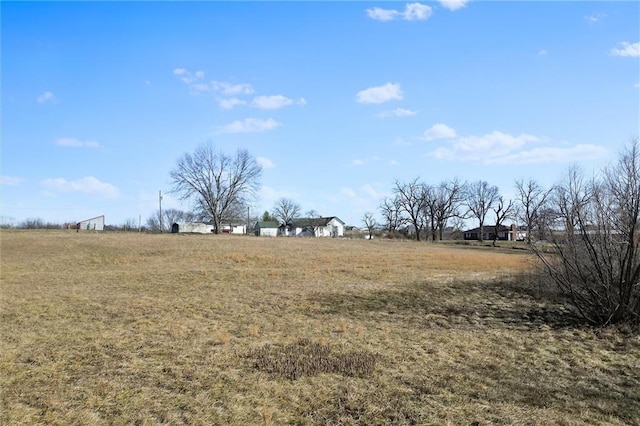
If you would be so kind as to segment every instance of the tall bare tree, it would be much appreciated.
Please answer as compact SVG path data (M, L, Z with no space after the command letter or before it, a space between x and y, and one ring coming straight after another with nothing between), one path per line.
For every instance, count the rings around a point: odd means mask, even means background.
M540 222L544 220L547 203L552 190L546 190L536 181L532 179L524 180L517 180L515 185L517 192L518 213L519 218L527 228L527 231L525 239L527 243L531 243L536 234L539 236L542 229Z
M479 240L483 242L484 225L485 219L487 214L498 198L498 187L490 185L485 181L478 180L469 184L465 192L465 200L464 202L468 209L469 213L479 221Z
M381 213L384 220L384 226L387 231L398 231L398 230L406 220L402 213L401 207L399 203L397 195L395 198L385 197L379 207Z
M493 242L492 244L495 248L500 227L502 226L505 220L511 218L514 213L514 204L512 200L510 200L506 203L502 195L499 195L493 210L496 216L495 223L495 231L493 237Z
M366 212L363 216L362 221L368 232L368 236L370 240L371 240L373 236L373 231L377 228L377 224L376 220L371 212Z
M234 155L228 155L215 150L211 143L199 146L192 154L186 153L178 160L176 166L170 173L173 186L173 192L179 195L180 199L193 201L197 211L213 222L214 233L219 233L221 229L221 224L225 221L243 218L246 205L255 195L260 183L262 168L250 154L247 150L238 149Z
M397 198L398 204L402 212L406 213L408 217L408 221L414 228L417 241L420 241L420 236L426 224L425 215L425 194L426 188L424 183L419 182L419 177L408 183L402 183L396 180L393 190Z
M160 220L160 212L158 211L148 218L146 222L147 227L152 231L170 231L173 223L180 221L186 221L188 216L184 211L176 209L171 208L167 209L162 209L162 220ZM162 224L162 230L160 225L160 224Z
M443 233L450 219L463 216L460 211L466 186L456 178L452 180L443 182L435 189L437 202L435 212L435 219L438 230L438 238L441 242L443 238Z
M275 204L271 213L272 217L286 225L294 218L297 217L300 212L301 208L299 204L290 199L284 198L280 198Z

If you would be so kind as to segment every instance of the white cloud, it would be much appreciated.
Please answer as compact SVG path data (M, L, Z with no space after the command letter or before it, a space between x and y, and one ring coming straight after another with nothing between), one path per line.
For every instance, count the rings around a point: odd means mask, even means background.
M461 137L454 136L445 144L428 153L429 156L439 159L457 161L481 162L485 164L512 164L556 162L569 162L591 160L601 158L607 154L606 148L595 145L581 144L570 146L564 142L562 147L539 146L543 141L538 137L527 134L521 134L516 136L497 131L481 136L474 135Z
M4 176L0 176L0 184L3 185L12 186L16 186L23 182L23 179L19 177Z
M365 164L365 160L359 159L355 159L351 161L354 166L361 166Z
M365 89L357 93L357 101L361 103L375 103L373 104L383 103L392 100L402 100L402 92L399 84L395 83L386 83L385 85Z
M609 53L614 56L629 57L640 57L640 42L630 43L625 41L620 43L619 44L621 48L612 48Z
M384 9L376 7L371 9L366 9L367 16L372 19L382 21L390 21L396 19L401 19L410 21L415 20L427 20L432 14L432 7L418 3L407 3L404 11L400 11L393 9Z
M634 85L635 88L640 88L640 82L636 82Z
M398 161L394 160L390 160L389 163L389 165L394 166L395 166L399 165Z
M586 21L590 24L593 24L598 22L605 17L606 17L606 14L594 12L584 17Z
M538 53L539 56L543 56L548 54L548 51L543 49L541 50L539 50Z
M417 114L417 111L412 111L407 109L399 108L395 108L397 109L384 111L376 115L376 116L381 118L398 117L402 117L413 116Z
M599 159L607 155L607 151L604 147L588 144L579 144L572 147L564 148L556 148L552 147L536 148L526 151L510 154L495 158L490 159L485 162L488 164L512 164L535 163L562 162L574 162Z
M394 144L397 145L404 145L406 146L411 145L411 142L407 141L400 137L396 137L394 141Z
M282 95L274 95L272 96L259 96L255 97L251 103L251 106L254 107L264 109L277 109L286 106L292 105L294 101L293 100Z
M119 193L118 189L111 184L102 182L93 176L89 176L77 180L71 181L61 178L52 178L44 180L42 183L45 188L51 191L58 192L77 192L109 198L113 198L118 197Z
M457 136L456 132L453 128L441 123L439 123L434 125L430 128L424 132L424 139L428 141L436 140L441 139L451 139Z
M452 140L449 147L440 147L432 151L431 155L439 159L465 161L482 161L486 163L503 156L510 154L519 149L523 148L527 143L540 141L536 137L525 134L514 136L499 131L495 131L491 133L483 136L470 136L455 138Z
M74 138L67 137L63 137L56 140L56 145L70 147L84 147L97 148L100 146L98 142L94 141L82 141L78 139Z
M273 162L269 159L265 157L258 157L257 156L256 161L263 169L267 169L274 168L275 166Z
M212 81L209 86L215 91L218 91L225 95L251 94L254 93L254 89L250 84L246 83L233 84L228 82Z
M36 101L41 104L49 102L54 102L56 99L54 94L50 91L47 91L42 94L36 98Z
M236 98L225 98L227 99L223 99L219 100L219 104L222 109L233 109L235 106L244 105L246 104L246 101Z
M270 118L265 120L253 118L247 118L242 121L238 120L218 128L218 133L241 133L262 132L275 129L281 125L281 124Z
M441 5L442 6L447 9L453 11L457 10L466 6L469 1L470 0L438 0Z

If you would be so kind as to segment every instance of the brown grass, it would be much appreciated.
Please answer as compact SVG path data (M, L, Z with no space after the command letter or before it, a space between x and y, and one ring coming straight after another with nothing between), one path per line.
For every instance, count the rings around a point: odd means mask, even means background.
M580 326L566 309L538 296L536 290L518 281L532 260L521 250L455 247L413 242L315 239L263 239L254 237L126 234L24 231L2 231L0 314L0 424L213 424L228 425L307 424L383 425L392 424L490 424L543 425L640 424L640 342L638 334Z

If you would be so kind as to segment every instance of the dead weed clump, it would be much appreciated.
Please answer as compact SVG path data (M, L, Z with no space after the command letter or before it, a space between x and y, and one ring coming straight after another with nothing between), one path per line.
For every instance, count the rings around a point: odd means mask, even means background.
M294 381L303 376L313 376L325 373L331 373L351 377L365 377L371 375L375 368L379 355L364 351L345 351L340 347L334 347L330 345L313 342L304 338L284 346L278 346L267 344L250 352L248 356L254 359L253 368L274 375L284 377Z

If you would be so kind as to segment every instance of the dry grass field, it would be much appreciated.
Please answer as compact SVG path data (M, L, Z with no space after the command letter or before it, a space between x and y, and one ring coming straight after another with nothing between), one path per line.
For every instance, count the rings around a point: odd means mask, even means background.
M566 310L544 299L534 284L522 282L531 261L526 252L446 246L428 243L326 239L298 239L195 235L100 234L56 231L3 231L1 235L1 287L0 424L27 424L148 425L159 424L240 425L473 425L549 425L640 424L640 341L637 335L621 329L594 329L577 325Z

